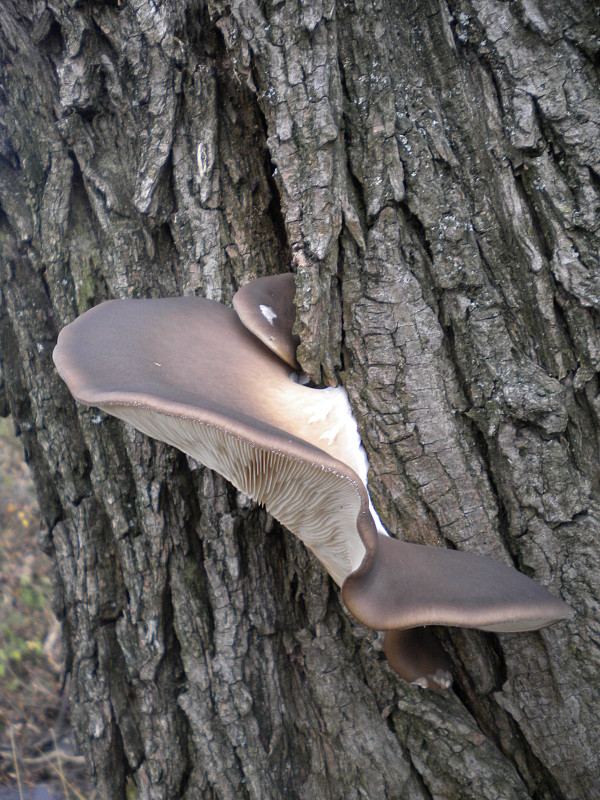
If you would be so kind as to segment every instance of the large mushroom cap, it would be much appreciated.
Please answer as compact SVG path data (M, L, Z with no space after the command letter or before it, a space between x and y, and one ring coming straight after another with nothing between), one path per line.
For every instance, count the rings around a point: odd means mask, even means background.
M120 300L104 303L83 314L60 333L54 356L56 366L75 398L86 404L97 406L127 421L145 433L173 445L228 478L239 489L260 502L305 542L339 584L362 563L366 550L363 538L374 540L366 490L357 474L342 432L336 431L329 393L302 386L291 380L289 367L246 330L232 309L206 299L186 297L155 300Z
M291 272L274 276L268 276L248 282L234 295L233 306L243 324L269 348L294 369L300 369L296 358L296 351L301 339L292 332L296 315L294 300L296 290L295 279Z

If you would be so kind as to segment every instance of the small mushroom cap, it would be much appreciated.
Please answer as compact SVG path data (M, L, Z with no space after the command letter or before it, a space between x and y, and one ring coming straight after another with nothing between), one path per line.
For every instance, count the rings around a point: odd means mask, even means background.
M175 446L230 480L240 490L264 504L270 512L303 540L339 584L362 563L367 549L376 541L373 525L368 509L368 495L352 463L353 455L331 418L330 393L300 385L289 378L290 369L243 326L232 309L202 298L185 297L155 300L117 300L101 304L82 315L61 332L54 353L55 365L76 399L124 419L143 432Z
M416 628L386 631L384 642L384 652L391 667L407 682L418 685L425 689L432 689L438 691L446 690L453 684L450 660L429 627Z
M296 317L296 309L294 303L296 288L294 275L289 273L264 277L248 282L234 295L233 306L243 324L268 347L295 370L300 368L296 358L296 351L301 338L292 332Z
M427 547L398 541L378 534L378 541L368 569L359 571L348 578L343 587L344 602L353 615L367 626L382 630L402 629L430 625L444 625L505 632L534 630L572 616L571 609L561 600L553 596L542 586L516 570L488 558L466 552Z

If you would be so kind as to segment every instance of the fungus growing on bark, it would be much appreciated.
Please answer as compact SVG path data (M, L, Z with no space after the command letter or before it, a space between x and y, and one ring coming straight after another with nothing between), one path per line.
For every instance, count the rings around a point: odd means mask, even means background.
M289 364L295 364L295 345L292 340L293 278L282 276L242 288L233 302L253 331L278 322L277 335L268 341L273 353L242 323L233 309L207 299L187 297L153 300L117 300L104 303L83 314L61 332L54 354L55 365L76 399L121 418L148 435L175 446L231 481L238 489L259 502L307 545L340 587L349 612L367 626L388 632L384 649L392 667L404 678L430 688L447 688L451 682L447 657L425 626L446 625L507 631L535 629L570 616L568 607L535 582L508 567L477 555L399 542L387 535L372 507L366 485L368 465L344 389L314 389L291 380Z
M233 297L233 307L244 326L254 334L271 350L297 371L299 366L296 358L296 350L301 341L298 335L292 333L296 315L294 303L295 289L295 280L292 272L281 275L264 277L248 282Z

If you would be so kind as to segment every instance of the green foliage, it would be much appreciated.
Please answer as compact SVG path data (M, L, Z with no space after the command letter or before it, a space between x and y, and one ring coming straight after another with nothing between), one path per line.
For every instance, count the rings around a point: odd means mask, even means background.
M13 614L0 624L0 677L5 677L10 666L14 672L25 659L37 658L42 653L43 643L39 638L25 638L20 634L26 618L19 614Z
M23 576L21 579L18 593L19 599L26 609L35 610L44 608L48 602L48 592L50 585L49 579L41 577L39 584L34 585L30 578Z
M12 599L11 605L0 618L0 678L5 678L9 670L16 674L12 682L16 681L17 687L20 683L19 674L23 673L23 661L35 659L43 652L42 630L38 633L32 625L31 617L48 605L48 597L49 581L44 575L35 584L28 576L21 576L17 589Z

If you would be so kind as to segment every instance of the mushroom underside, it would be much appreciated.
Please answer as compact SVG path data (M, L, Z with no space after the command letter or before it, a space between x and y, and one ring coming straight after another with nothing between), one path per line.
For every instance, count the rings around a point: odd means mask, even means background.
M293 457L281 451L264 448L212 425L193 419L168 416L137 406L102 406L103 410L129 423L147 435L176 447L227 479L240 491L265 506L270 513L296 535L314 554L340 587L348 575L358 569L365 557L366 549L357 529L357 519L361 510L361 493L357 480L313 462Z

